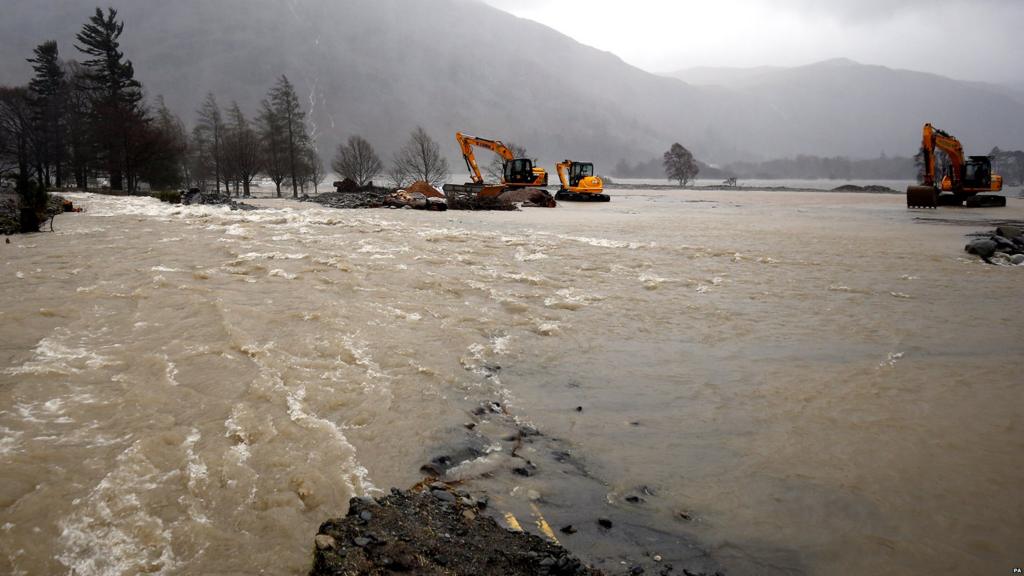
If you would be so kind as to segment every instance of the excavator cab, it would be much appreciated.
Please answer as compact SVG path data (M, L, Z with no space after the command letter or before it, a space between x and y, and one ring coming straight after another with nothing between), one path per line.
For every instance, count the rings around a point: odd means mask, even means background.
M518 185L534 185L536 178L534 171L532 159L514 159L504 163L504 171L503 178L505 184Z
M963 185L965 189L977 189L987 191L991 189L992 181L992 171L990 158L986 156L971 156L965 165L963 181Z
M578 187L584 178L592 177L595 175L593 163L585 162L587 163L573 163L569 172L569 179L570 187Z

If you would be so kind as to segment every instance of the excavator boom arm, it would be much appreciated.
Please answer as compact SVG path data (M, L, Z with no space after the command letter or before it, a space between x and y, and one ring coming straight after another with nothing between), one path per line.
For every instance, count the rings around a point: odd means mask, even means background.
M482 184L484 180L474 154L473 148L478 147L486 149L496 153L506 162L510 161L514 159L514 155L512 151L500 141L486 139L463 134L460 132L455 135L474 183Z
M935 185L936 177L936 165L935 150L939 149L946 153L952 164L954 178L958 181L966 161L962 145L956 138L941 130L936 129L930 124L926 124L924 128L922 149L924 153L925 169L924 181L925 185Z
M567 177L567 172L571 164L571 161L564 161L557 164L556 169L561 185L562 189L569 189L569 183Z

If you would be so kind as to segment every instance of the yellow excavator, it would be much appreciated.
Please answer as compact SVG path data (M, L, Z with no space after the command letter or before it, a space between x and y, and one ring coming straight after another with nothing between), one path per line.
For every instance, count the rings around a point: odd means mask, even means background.
M962 145L955 137L929 124L924 125L922 151L924 167L921 185L907 187L907 203L909 208L934 208L941 206L994 207L1006 207L1006 197L982 193L1002 191L1002 177L992 173L991 160L986 156L977 156L965 157ZM942 150L950 161L950 171L938 182L937 177L937 163L936 150Z
M557 200L588 202L610 202L610 197L604 194L604 184L602 179L595 175L593 163L586 162L578 162L566 160L556 165L557 172L561 183L561 188L556 195Z
M456 138L473 182L463 185L445 185L445 191L468 192L484 197L497 196L509 189L534 187L543 188L548 185L548 173L542 168L536 167L530 158L516 158L513 152L500 141L471 136L458 132ZM503 161L503 178L501 184L496 186L486 186L474 153L475 146L486 149L497 154Z

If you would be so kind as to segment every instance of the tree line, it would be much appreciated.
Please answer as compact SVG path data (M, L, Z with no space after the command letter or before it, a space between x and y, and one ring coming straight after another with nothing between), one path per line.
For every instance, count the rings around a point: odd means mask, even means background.
M129 194L138 192L142 183L164 190L188 186L225 194L250 195L254 181L262 175L274 182L278 198L288 188L294 198L309 188L316 189L326 176L325 168L306 124L306 115L294 84L284 75L278 78L251 119L235 101L224 109L210 92L197 111L192 130L159 97L147 102L142 84L136 79L134 66L119 46L125 26L115 9L96 9L75 37L74 47L80 59L62 59L57 41L47 41L36 47L28 60L34 73L26 86L0 87L0 181L13 180L23 205L42 206L49 187L86 189L104 177L110 190ZM438 184L448 179L448 163L438 144L419 126L386 167L368 141L355 135L337 149L331 168L363 187L385 173L398 187L419 179Z
M750 161L733 162L720 166L711 166L694 159L701 177L715 180L732 178L747 179L855 179L912 180L917 172L913 157L887 156L883 154L877 158L856 160L843 157L821 157L809 155L800 155L793 158L779 159L758 162ZM666 176L664 158L654 158L645 162L631 163L623 159L619 161L612 171L613 175L622 178L660 178Z

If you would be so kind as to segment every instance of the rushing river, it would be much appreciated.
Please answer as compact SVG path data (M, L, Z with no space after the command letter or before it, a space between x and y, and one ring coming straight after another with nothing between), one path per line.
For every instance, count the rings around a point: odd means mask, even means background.
M1024 200L1000 210L907 211L900 196L797 193L619 191L609 205L570 205L512 213L340 211L282 201L264 201L260 212L232 212L220 207L174 207L148 199L72 195L87 212L57 217L55 232L14 238L0 251L0 574L301 574L308 570L313 536L321 520L345 513L348 498L420 481L419 466L456 437L474 406L499 398L515 417L568 444L613 496L646 485L653 493L643 518L654 527L674 525L685 510L688 532L731 574L1004 574L1024 563L1024 428L1024 268L991 267L962 253L966 233L987 229L986 217L1024 220ZM978 221L970 227L942 220Z

